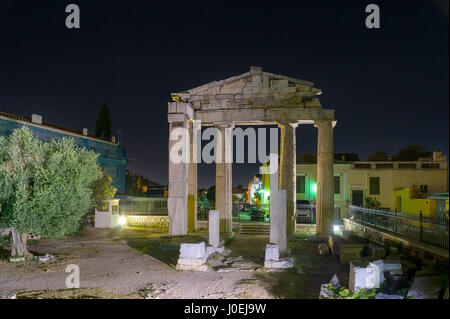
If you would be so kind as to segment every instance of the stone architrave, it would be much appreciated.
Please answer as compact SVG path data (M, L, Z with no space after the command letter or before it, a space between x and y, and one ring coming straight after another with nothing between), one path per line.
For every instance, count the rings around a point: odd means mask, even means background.
M318 129L318 157L317 234L325 234L332 233L332 223L334 210L333 197L333 140L332 123L335 123L334 110L323 108L318 97L323 92L311 82L266 72L260 67L252 66L249 71L226 79L209 83L187 90L171 93L172 101L168 103L168 120L170 124L170 130L180 126L187 127L188 122L198 122L200 126L217 126L223 133L224 125L279 125L281 130L280 189L286 190L286 219L285 223L286 235L295 232L295 218L296 182L295 129L298 124L315 124ZM168 209L170 223L168 232L172 235L183 235L195 225L196 165L169 163L169 186ZM221 163L216 166L216 207L220 212L221 232L232 232L231 163ZM176 141L169 141L169 148L173 145Z
M210 210L209 213L209 245L216 247L220 246L220 212L217 210Z

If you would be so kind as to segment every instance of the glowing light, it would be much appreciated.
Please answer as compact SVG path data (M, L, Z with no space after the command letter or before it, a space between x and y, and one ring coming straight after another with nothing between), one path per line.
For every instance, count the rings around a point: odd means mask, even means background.
M119 224L122 226L126 225L127 221L128 220L124 217L122 215L119 219Z
M313 192L315 192L316 194L317 190L317 184L313 184L312 187Z
M335 225L333 226L334 232L339 232L340 230L340 226L339 225Z

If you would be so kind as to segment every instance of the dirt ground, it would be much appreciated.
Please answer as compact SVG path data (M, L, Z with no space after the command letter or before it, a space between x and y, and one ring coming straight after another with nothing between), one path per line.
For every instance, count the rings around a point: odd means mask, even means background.
M344 284L348 284L348 265L341 265L336 256L319 256L316 249L318 242L314 240L291 240L288 245L294 258L295 269L276 272L267 272L263 270L265 246L268 242L268 237L259 235L238 235L226 245L231 250L230 259L243 260L255 265L253 270L244 270L200 272L183 272L175 269L179 251L180 242L207 240L207 232L193 234L183 237L175 237L165 236L160 229L125 228L115 231L88 229L84 233L62 240L40 240L30 245L30 250L36 253L53 255L56 259L46 262L29 262L16 264L10 263L3 252L0 262L0 294L16 293L18 298L158 298L162 299L175 298L224 298L228 299L241 298L318 298L320 285L329 281L336 272ZM80 269L80 289L66 290L65 282L68 275L65 271L68 264L77 264Z

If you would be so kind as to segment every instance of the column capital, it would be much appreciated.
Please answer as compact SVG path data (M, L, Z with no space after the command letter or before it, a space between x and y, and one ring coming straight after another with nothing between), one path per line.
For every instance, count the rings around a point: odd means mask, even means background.
M314 122L314 126L317 127L317 128L331 125L333 129L337 123L337 121L335 120L315 120Z
M285 120L287 121L277 121L278 128L280 126L286 126L284 127L290 126L294 129L296 129L300 123L300 121L291 121Z
M214 122L213 125L214 127L221 128L234 128L235 126L235 122Z

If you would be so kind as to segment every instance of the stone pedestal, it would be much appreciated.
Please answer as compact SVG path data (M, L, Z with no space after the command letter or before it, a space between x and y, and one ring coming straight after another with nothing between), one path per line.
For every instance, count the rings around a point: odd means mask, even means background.
M209 269L208 265L205 265L206 260L208 256L207 256L205 244L204 242L200 242L202 243L192 244L182 243L180 246L180 253L178 261L176 268L179 270L204 271L208 271Z
M216 247L220 246L220 212L217 210L210 210L209 213L209 245Z
M224 233L228 233L232 231L232 165L231 161L227 163L227 154L231 154L232 150L232 131L233 125L229 124L221 124L215 126L220 130L220 134L219 138L222 137L221 152L216 159L216 191L215 189L216 199L215 208L220 211L220 232Z
M296 151L295 130L299 123L279 122L278 126L279 126L281 135L280 142L280 151L281 155L280 164L280 189L286 190L286 234L290 234L295 233L296 215L295 213L296 209Z
M316 208L316 234L323 235L333 234L334 204L334 186L333 165L334 161L333 148L333 126L332 121L315 121L315 125L318 129L317 162L317 185Z
M265 268L276 269L285 269L292 268L293 266L293 258L279 258L279 246L275 244L267 244L265 254L265 261L264 266Z

